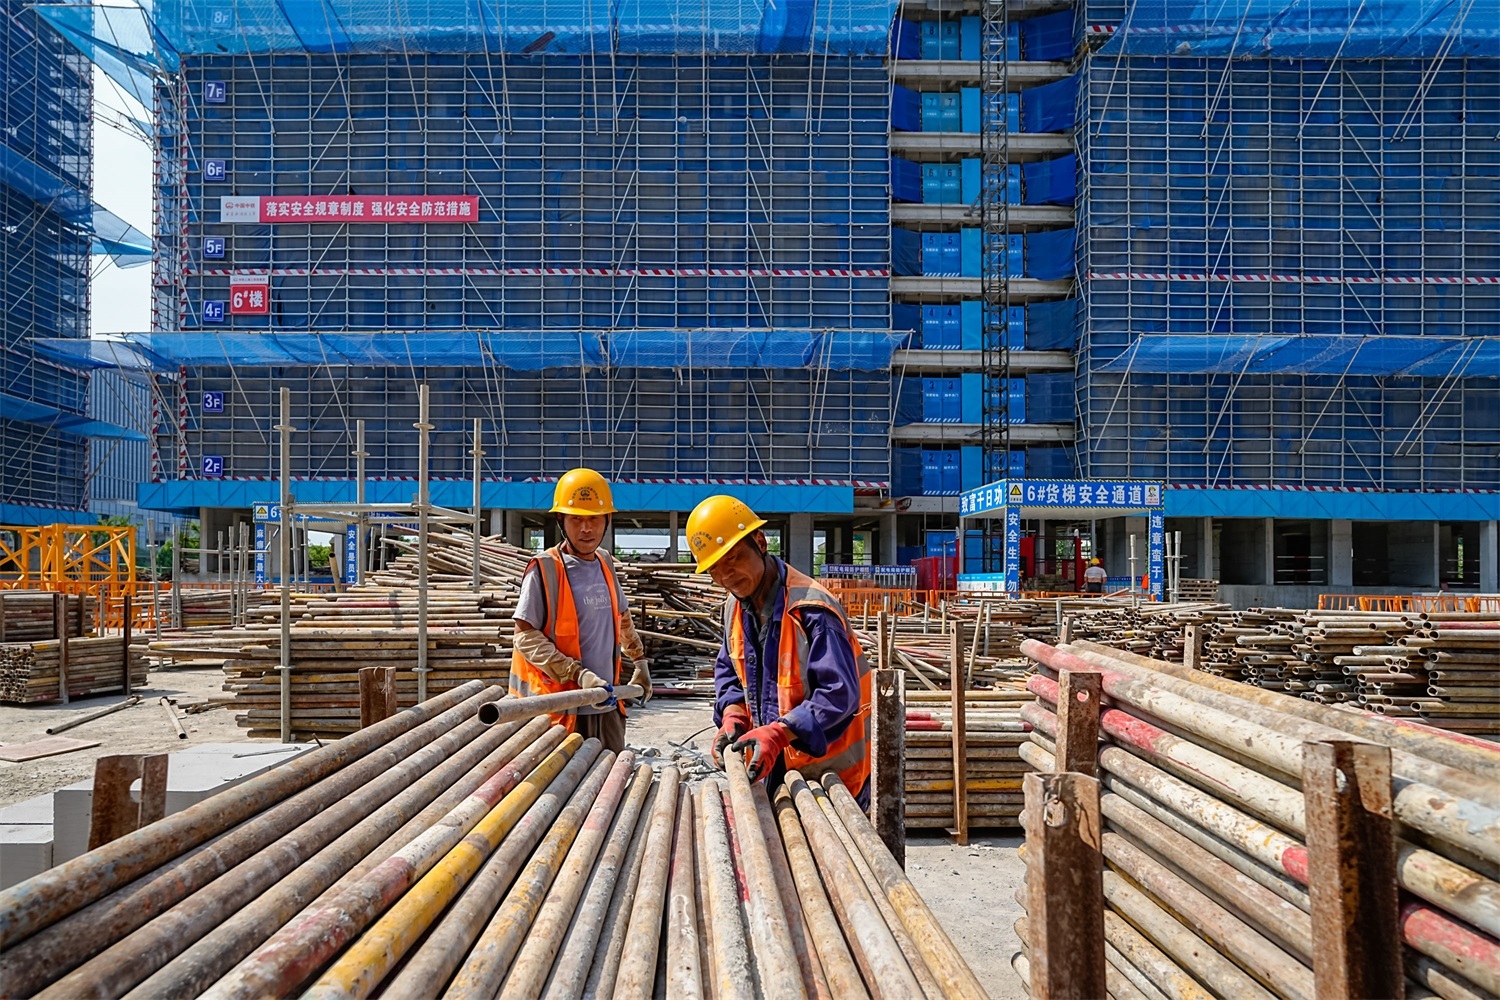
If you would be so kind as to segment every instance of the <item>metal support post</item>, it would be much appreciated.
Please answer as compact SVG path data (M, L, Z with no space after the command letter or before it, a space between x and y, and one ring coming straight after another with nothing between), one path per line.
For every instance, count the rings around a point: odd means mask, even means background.
M280 636L279 673L280 740L285 744L291 742L291 624L290 609L291 533L292 527L291 458L290 389L283 386L280 390L280 422L275 428L280 434L280 514L278 535L280 563Z
M356 425L356 450L354 454L356 461L356 503L362 507L366 502L366 461L369 456L365 440L365 422L361 418ZM366 551L365 514L362 509L355 524L355 553L356 571L355 584L364 585L368 555Z
M1059 672L1058 680L1056 765L1060 770L1095 777L1102 684L1102 674L1095 671L1067 671Z
M130 672L131 662L131 655L133 603L131 593L124 593L122 604L122 668L123 692L128 698L132 693L132 684Z
M480 590L482 577L481 564L481 485L482 459L485 453L481 441L481 421L476 417L473 422L473 485L472 511L473 519L472 558L472 586L475 591Z
M161 635L160 574L157 559L154 529L154 520L147 518L147 537L148 555L152 576L152 619L155 639L159 640Z
M216 535L216 542L214 568L216 582L222 586L224 579L224 561L225 539L223 530L217 530Z
M367 667L359 669L360 717L360 728L364 729L396 714L398 708L396 682L396 669L392 667Z
M1189 624L1184 627L1184 665L1189 669L1202 669L1201 665L1204 649L1204 634L1196 624Z
M1030 970L1029 994L1037 1000L1072 998L1101 998L1106 997L1101 839L1098 780L1076 773L1028 774L1023 777L1027 863L1026 888Z
M904 868L905 859L904 784L905 730L904 671L897 669L883 668L875 671L873 679L874 707L871 788L871 816L876 830L898 864Z
M967 778L967 753L965 665L962 621L954 619L950 660L950 702L952 722L952 755L954 828L950 831L959 847L968 845Z
M429 421L429 386L424 382L419 388L419 421L415 426L419 431L418 476L418 493L416 499L418 514L418 558L417 683L417 702L424 702L428 697L428 617L429 587L428 542L430 433L432 426Z
M1130 576L1129 587L1133 607L1139 608L1140 597L1137 586L1138 579L1137 568L1137 558L1136 549L1137 535L1133 533L1128 536L1129 547L1128 563Z
M164 817L168 763L168 754L150 755L111 755L97 759L92 791L91 819L88 844L91 851ZM142 782L139 802L132 800L131 787L137 778Z
M181 536L180 523L174 520L172 526L172 598L171 603L172 625L173 629L180 629L182 625L181 593L182 581Z
M1307 742L1304 747L1303 786L1306 803L1306 831L1313 938L1312 949L1316 994L1319 998L1404 997L1403 946L1400 928L1392 809L1391 756L1389 747L1350 741Z
M54 627L56 636L59 642L59 693L62 704L69 704L68 679L69 640L68 617L68 595L60 592L54 594ZM83 614L85 598L80 594L80 620Z

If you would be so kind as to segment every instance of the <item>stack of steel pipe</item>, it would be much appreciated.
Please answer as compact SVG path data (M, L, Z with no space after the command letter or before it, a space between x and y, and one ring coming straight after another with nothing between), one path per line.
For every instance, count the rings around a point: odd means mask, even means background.
M0 997L368 997L683 997L984 997L984 990L838 779L807 781L794 771L772 801L730 754L725 778L689 786L672 766L657 774L627 751L618 756L533 714L587 703L603 693L577 692L526 699L500 698L500 690L472 682L317 750L0 893Z
M1059 670L1099 671L1105 695L1097 763L1102 795L1106 955L1114 996L1313 997L1312 961L1318 935L1310 917L1309 866L1301 775L1304 743L1328 740L1372 742L1390 747L1400 913L1409 995L1466 1000L1500 993L1500 748L1482 740L1281 695L1089 642L1055 648L1038 643L1026 647L1040 667L1027 686L1038 698L1021 713L1034 728L1021 756L1041 772L1055 771Z
M1021 709L1033 698L1019 683L1003 688L965 691L965 704L967 816L969 828L1015 827L1022 809L1021 778L1031 767L1019 757L1029 726L1021 718ZM905 823L908 828L951 828L956 825L954 813L953 716L950 693L906 689L905 778Z
M58 638L56 607L56 595L53 591L18 590L0 590L0 643L24 643ZM67 635L82 636L92 631L95 607L93 597L71 594L65 597L67 608L65 615Z
M81 696L125 689L126 662L128 657L131 686L144 686L147 678L146 660L138 651L127 650L125 639L121 634L67 639L66 685L69 696ZM60 675L63 670L63 640L0 644L0 701L22 703L51 701L60 699Z

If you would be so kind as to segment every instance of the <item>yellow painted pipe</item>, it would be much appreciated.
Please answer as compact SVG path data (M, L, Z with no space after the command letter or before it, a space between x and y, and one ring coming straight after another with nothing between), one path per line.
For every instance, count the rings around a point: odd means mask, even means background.
M582 735L570 734L559 747L491 810L460 843L453 848L306 992L302 1000L360 1000L369 996L385 976L441 914L475 874L484 861L584 743Z

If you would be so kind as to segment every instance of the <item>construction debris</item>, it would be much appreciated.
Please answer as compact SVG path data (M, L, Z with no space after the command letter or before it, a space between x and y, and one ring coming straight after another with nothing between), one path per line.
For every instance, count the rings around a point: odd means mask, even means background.
M617 756L532 715L592 703L604 693L590 690L518 700L473 681L0 892L0 996L252 997L265 995L467 997L654 996L662 976L672 997L984 997L971 971L842 785L807 781L793 771L773 804L730 754L727 777L691 784L669 765L658 774L629 751ZM482 703L498 723L487 727L475 717Z

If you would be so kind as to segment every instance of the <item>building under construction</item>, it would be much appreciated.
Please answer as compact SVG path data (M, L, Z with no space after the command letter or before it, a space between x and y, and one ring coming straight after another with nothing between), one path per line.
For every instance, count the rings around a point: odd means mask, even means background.
M670 554L681 514L710 491L734 491L770 518L794 563L900 562L952 550L959 492L1000 479L1164 482L1167 531L1182 532L1183 575L1219 579L1230 599L1307 605L1320 590L1495 589L1500 525L1500 200L1500 72L1490 18L1471 6L1421 5L1421 17L1363 3L1211 14L1164 0L1076 5L998 0L705 5L389 4L372 11L241 2L106 9L85 23L69 6L40 12L156 111L154 327L117 345L51 345L73 363L136 367L150 381L150 480L138 490L142 507L201 515L206 538L276 497L276 391L292 389L295 493L302 501L352 500L361 421L370 501L412 499L419 383L432 387L434 502L467 508L476 419L489 524L517 540L546 531L550 479L579 464L604 471L633 527L663 531ZM1076 535L1119 576L1141 520L1028 522L1030 575L1072 587ZM996 553L978 536L964 543L972 566Z

